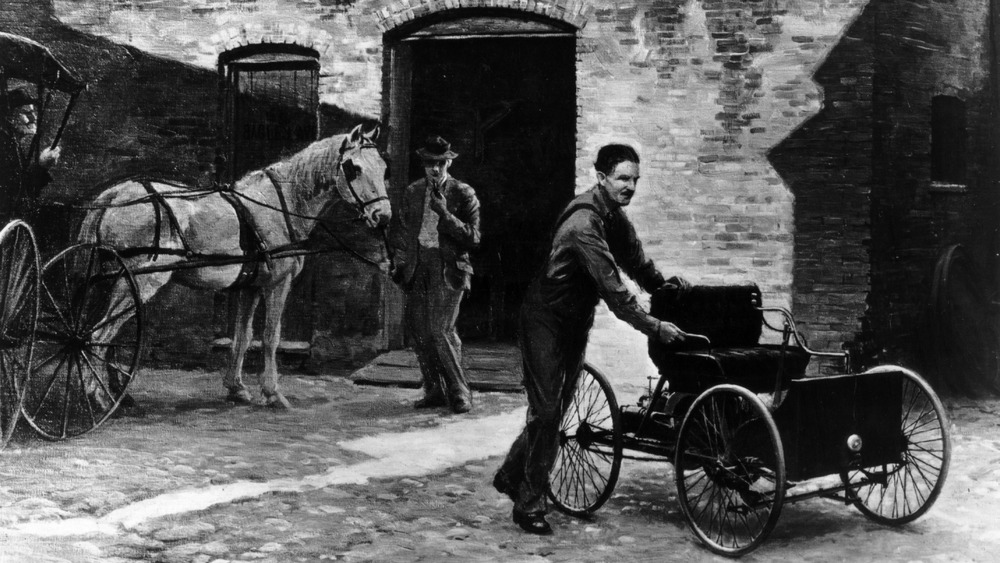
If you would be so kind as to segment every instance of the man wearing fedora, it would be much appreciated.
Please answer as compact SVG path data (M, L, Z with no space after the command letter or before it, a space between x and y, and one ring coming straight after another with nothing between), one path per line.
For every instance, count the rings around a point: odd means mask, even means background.
M390 244L393 249L392 279L405 291L405 323L412 339L421 370L423 395L414 405L417 409L449 406L455 414L468 412L472 407L472 397L461 356L461 343L456 330L456 322L462 298L469 289L472 270L469 254L480 242L479 202L472 187L450 176L447 171L458 154L452 151L449 143L440 136L431 136L416 152L422 161L425 176L406 187L390 229Z
M27 89L22 87L11 90L0 101L0 106L8 112L0 126L0 217L4 222L13 218L21 218L32 223L39 191L51 181L49 170L59 161L61 147L41 149L36 160L33 156L35 137L37 133L37 102Z

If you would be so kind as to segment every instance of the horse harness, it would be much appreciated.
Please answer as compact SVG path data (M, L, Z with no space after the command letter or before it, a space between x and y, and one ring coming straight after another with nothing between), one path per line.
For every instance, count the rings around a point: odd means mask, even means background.
M291 213L288 207L283 191L274 171L270 168L265 168L264 173L270 180L276 192L280 206L280 210L284 219L288 233L289 239L293 244L299 242L298 235L291 222Z
M259 274L261 261L272 266L272 253L281 250L292 250L301 246L304 242L292 224L291 217L295 216L319 221L318 217L309 217L298 215L289 209L285 195L275 171L270 167L263 170L274 188L280 207L276 207L254 199L233 189L232 185L220 186L215 189L186 193L170 192L166 194L156 189L152 179L143 176L128 178L142 185L148 196L124 204L103 206L97 223L98 243L101 224L107 209L149 202L154 210L154 226L153 245L144 247L131 247L120 250L118 254L124 258L150 254L154 262L160 254L182 256L190 260L202 259L211 267L211 260L230 260L236 257L229 255L205 255L192 250L181 228L173 209L167 199L195 199L216 193L231 206L236 214L240 230L239 243L245 259L240 261L241 269L235 281L227 289L233 290L243 288L253 284ZM274 249L268 249L246 202L280 212L284 220L290 243ZM352 183L358 176L351 160L345 160L343 148L338 159L337 167L343 171L346 184L361 218L368 206L390 198L381 195L365 202L360 196ZM164 215L167 220L168 235L175 233L181 244L181 249L161 247ZM377 266L374 262L359 254L342 241L323 221L319 222L323 229L351 254L365 262ZM154 181L177 188L188 188L184 185L164 180ZM375 143L364 142L357 150L378 148Z
M249 259L242 263L240 271L237 275L237 279L227 289L234 290L250 286L256 279L259 274L261 258L271 267L271 259L264 241L254 223L253 218L243 201L236 197L232 191L220 190L219 195L232 206L237 216L240 231L239 238L239 245L244 254Z
M153 242L151 246L140 246L121 249L118 254L124 258L150 254L154 262L160 254L180 256L190 259L202 259L209 261L214 258L233 258L229 255L219 256L205 255L192 250L181 228L174 211L168 201L174 193L165 194L156 189L151 179L144 177L132 178L143 187L149 196L143 200L129 203L150 203L154 211L154 225ZM245 259L241 261L241 269L235 281L227 289L234 290L249 286L257 279L262 261L271 264L271 258L266 245L246 204L231 189L206 191L195 194L199 198L216 193L234 209L239 225L239 244ZM161 244L163 233L164 215L167 220L167 237L175 233L183 248L164 248ZM104 207L95 232L100 233L100 223L109 207ZM173 187L186 187L169 181L155 180ZM290 233L294 233L289 224ZM283 195L281 200L284 207Z

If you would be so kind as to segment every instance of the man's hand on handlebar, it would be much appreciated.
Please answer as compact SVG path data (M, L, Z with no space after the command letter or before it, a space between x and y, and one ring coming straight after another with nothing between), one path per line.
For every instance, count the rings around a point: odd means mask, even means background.
M691 288L691 284L682 277L678 276L673 276L664 282L661 288L668 288L677 289L681 291L686 291Z
M657 339L662 343L668 345L684 342L686 338L686 333L670 322L660 322L657 331Z
M657 331L657 340L666 345L676 345L682 343L687 343L694 347L698 347L702 346L706 347L710 346L710 341L706 336L685 332L671 322L660 322Z

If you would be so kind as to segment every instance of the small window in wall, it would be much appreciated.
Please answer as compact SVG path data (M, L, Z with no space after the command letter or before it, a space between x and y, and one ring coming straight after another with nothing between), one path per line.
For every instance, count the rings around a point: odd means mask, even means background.
M222 82L223 142L221 149L225 161L217 172L222 182L234 181L250 170L261 168L300 150L317 139L319 107L318 90L319 70L318 53L313 49L291 44L252 44L223 53L219 59L219 69Z
M964 186L966 179L966 106L964 100L951 96L935 96L932 101L931 150L931 179L936 187L940 185L958 187Z

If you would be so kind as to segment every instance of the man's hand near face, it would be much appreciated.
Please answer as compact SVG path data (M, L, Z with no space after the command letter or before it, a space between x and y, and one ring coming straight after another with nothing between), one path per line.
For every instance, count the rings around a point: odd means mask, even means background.
M432 187L431 191L429 204L432 210L440 216L447 212L446 199L438 187Z

